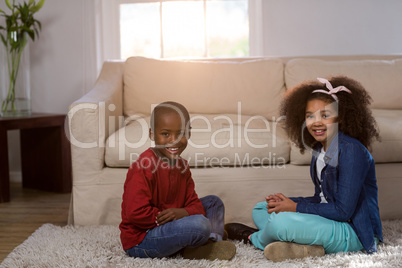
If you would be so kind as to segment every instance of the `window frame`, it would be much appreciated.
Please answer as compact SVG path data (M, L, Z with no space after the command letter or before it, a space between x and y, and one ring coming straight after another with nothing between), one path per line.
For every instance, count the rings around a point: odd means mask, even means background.
M178 1L176 0L99 0L95 0L95 25L96 45L97 43L96 51L97 65L99 70L105 60L112 59L120 59L120 41L119 8L120 4L129 3L148 3L159 2ZM259 56L263 55L263 37L262 0L248 0L249 11L249 57ZM204 1L202 0L192 0L195 1Z

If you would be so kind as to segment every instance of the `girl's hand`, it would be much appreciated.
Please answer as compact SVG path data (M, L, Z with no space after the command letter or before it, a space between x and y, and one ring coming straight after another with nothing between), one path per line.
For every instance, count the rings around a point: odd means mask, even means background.
M182 208L170 208L160 212L156 217L156 219L155 223L159 226L171 221L180 219L184 217L189 216L188 211Z
M273 194L275 195L270 195L265 198L267 203L268 203L272 201L278 201L276 202L281 201L283 200L281 199L276 195L278 194Z
M275 213L284 212L296 212L296 209L297 203L296 203L282 194L278 193L273 196L269 196L270 198L267 197L267 201L268 205L267 206L268 212L269 214L275 212Z
M270 209L269 205L270 203L282 201L282 198L281 200L278 196L277 197L275 193L274 195L270 195L266 197L265 197L267 204L268 202L267 207L267 209Z

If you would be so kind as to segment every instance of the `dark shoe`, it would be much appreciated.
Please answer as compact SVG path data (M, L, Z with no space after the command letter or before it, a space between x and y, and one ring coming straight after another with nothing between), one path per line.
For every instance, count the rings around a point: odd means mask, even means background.
M251 234L258 231L259 230L239 223L227 223L229 224L225 224L224 230L228 233L228 237L229 239L242 241L246 244L251 244L251 242L248 238Z
M183 259L194 259L198 260L203 259L211 260L212 261L216 259L221 260L230 260L235 256L236 252L236 246L232 242L228 241L221 241L217 242L209 242L202 246L195 248L185 248L183 251Z
M325 255L325 251L323 247L318 245L306 245L289 242L274 242L267 245L264 250L264 254L266 257L268 259L275 262L279 262L283 261L287 259L295 259L307 257L317 257Z
M224 230L224 234L223 235L222 240L228 240L228 234L226 230Z

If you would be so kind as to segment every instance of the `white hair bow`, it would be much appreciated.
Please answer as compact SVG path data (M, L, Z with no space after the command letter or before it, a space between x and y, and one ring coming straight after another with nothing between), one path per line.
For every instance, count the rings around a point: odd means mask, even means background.
M349 93L350 94L352 94L352 92L344 86L339 86L335 88L333 88L332 84L326 79L322 78L318 78L316 79L322 83L325 83L327 88L330 91L328 91L321 89L315 90L311 93L321 92L319 93L324 93L330 95L334 98L335 101L338 101L338 97L335 95L340 91L345 91Z

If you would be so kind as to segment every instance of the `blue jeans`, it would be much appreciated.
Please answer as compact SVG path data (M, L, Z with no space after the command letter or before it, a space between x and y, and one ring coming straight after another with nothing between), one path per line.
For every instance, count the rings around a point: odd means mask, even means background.
M203 245L210 239L214 241L221 241L224 230L224 205L220 198L214 195L210 195L200 199L204 208L206 216L200 215L192 215L173 221L167 223L149 230L143 241L138 245L125 251L127 254L132 257L146 258L165 257L172 255L187 247L190 248L198 247Z
M251 235L250 240L257 248L264 250L265 246L276 241L283 241L294 242L299 244L314 245L320 245L324 247L326 253L346 252L353 251L359 251L364 249L358 237L352 227L346 222L340 222L328 219L317 215L293 212L284 212L267 214L267 202L260 202L253 208L252 217L254 222L259 230Z

